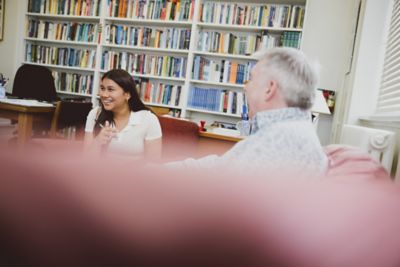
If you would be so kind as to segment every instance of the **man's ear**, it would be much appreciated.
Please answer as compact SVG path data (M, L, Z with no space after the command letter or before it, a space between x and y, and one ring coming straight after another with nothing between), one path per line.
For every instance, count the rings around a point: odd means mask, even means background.
M278 86L277 82L273 80L269 80L265 90L265 100L268 101L275 96Z

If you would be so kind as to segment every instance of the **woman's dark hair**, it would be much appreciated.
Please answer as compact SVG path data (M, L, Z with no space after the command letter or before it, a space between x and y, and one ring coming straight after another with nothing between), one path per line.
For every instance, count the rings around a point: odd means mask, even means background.
M113 81L121 87L125 92L130 93L131 96L128 102L129 107L131 111L149 110L144 104L141 100L137 91L135 82L133 78L127 71L120 69L112 69L104 74L101 79L102 81L107 78ZM105 122L108 121L112 124L114 123L113 112L105 110L102 103L100 101L101 108L101 112L97 117L94 129L96 136L101 129L100 124L104 125Z

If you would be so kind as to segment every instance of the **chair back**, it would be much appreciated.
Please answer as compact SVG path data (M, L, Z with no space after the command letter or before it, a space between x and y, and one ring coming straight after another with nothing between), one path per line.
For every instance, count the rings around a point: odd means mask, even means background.
M198 130L198 126L196 123L189 121L170 117L158 116L162 131L162 153L163 157L176 160L196 156L198 148L199 137Z
M394 152L395 148L395 133L390 131L385 130L377 129L354 125L348 125L344 124L342 130L341 139L340 143L343 144L350 145L358 147L362 149L370 154L384 166L386 170L390 173L392 168Z
M71 130L72 130L79 140L83 135L83 131L88 113L92 108L92 103L73 100L62 100L57 102L56 109L52 120L51 129L51 137L56 137L58 131L59 133L61 129L71 128L67 130ZM66 135L69 135L67 131Z
M55 89L54 79L50 70L44 66L32 65L25 64L25 65L20 66L16 73L13 86L12 95L19 98L31 99L35 99L41 101L53 102L57 100L56 87Z

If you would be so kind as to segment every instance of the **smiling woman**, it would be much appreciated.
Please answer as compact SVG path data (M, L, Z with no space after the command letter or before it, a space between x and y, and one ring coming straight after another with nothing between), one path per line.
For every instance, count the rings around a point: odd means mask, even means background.
M102 78L99 91L101 105L93 109L88 115L85 130L85 147L91 150L100 151L104 150L132 155L142 155L145 151L145 155L153 158L158 157L161 153L161 128L157 117L142 103L136 90L134 81L131 75L126 71L119 69L114 69L104 74Z

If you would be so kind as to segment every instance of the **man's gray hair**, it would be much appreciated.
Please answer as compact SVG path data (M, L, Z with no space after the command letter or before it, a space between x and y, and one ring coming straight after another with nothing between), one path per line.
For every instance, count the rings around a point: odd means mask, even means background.
M291 48L284 48L280 47L257 52L253 55L260 60L257 64L261 64L261 70L264 75L270 79L277 81L279 87L289 107L298 107L304 109L310 109L314 102L316 88L318 81L318 75L319 65L316 63L311 63L307 58L304 53L297 49Z

